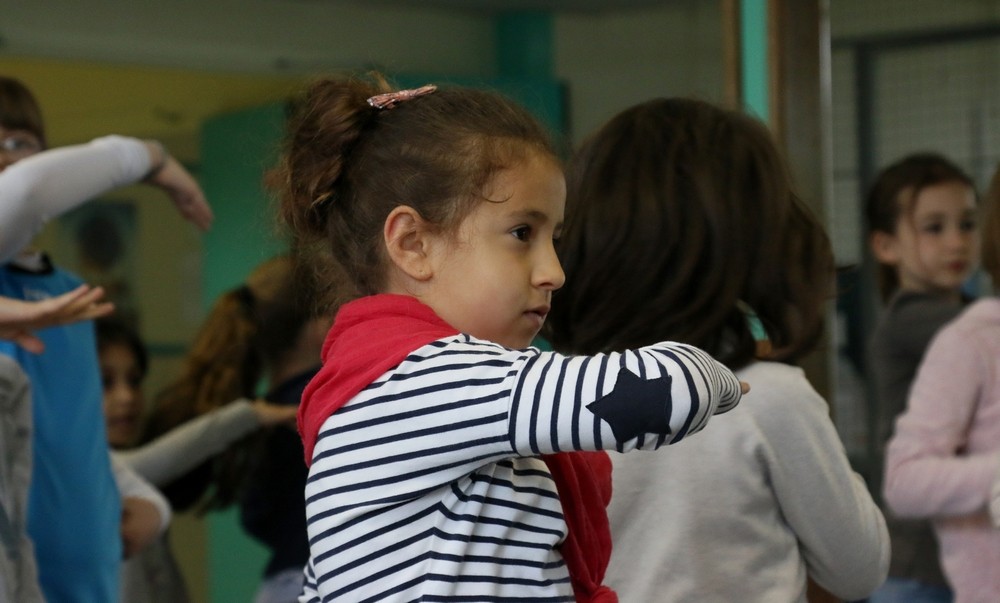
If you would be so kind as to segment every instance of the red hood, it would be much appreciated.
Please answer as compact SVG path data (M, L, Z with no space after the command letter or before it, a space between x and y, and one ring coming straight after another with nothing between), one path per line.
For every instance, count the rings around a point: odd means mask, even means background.
M413 351L433 341L458 334L458 331L439 318L431 308L410 296L385 294L360 298L341 307L325 340L321 354L323 366L304 391L298 414L298 430L303 441L306 465L310 465L314 446L323 422L352 398L383 374L397 366Z

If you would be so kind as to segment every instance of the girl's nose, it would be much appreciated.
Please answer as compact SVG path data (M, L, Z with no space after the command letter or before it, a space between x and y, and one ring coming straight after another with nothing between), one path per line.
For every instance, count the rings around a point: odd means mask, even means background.
M113 385L108 393L109 399L116 404L125 405L135 402L136 396L133 388L126 383L118 383Z
M952 248L962 249L966 250L971 248L977 239L978 234L974 231L967 231L960 229L954 229L948 240L949 244Z
M565 275L555 250L554 245L548 244L542 253L542 256L536 269L536 286L554 291L562 287L565 282Z

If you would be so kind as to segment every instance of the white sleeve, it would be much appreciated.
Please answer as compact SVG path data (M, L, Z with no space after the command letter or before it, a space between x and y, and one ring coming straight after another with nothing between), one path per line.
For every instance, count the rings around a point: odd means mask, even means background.
M145 144L138 139L118 136L106 136L87 143L47 150L22 160L0 172L0 262L7 262L31 242L47 221L107 191L139 181L150 169L150 157Z
M186 422L154 440L136 448L115 452L117 456L141 476L156 486L163 487L227 448L231 444L259 428L260 424L249 400L240 399L204 415Z
M112 465L115 480L119 490L121 498L138 498L149 502L157 508L161 519L160 526L160 533L164 533L170 523L172 512L168 501L158 490L132 470L127 464L117 457L117 453L111 453Z

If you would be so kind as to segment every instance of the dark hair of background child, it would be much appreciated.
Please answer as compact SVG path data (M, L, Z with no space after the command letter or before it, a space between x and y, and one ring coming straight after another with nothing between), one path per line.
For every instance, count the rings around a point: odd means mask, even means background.
M829 241L820 223L793 190L790 176L766 126L748 116L692 99L658 99L622 113L582 146L568 169L567 220L558 248L567 277L565 286L555 294L545 333L557 350L584 354L637 348L659 340L673 340L699 346L733 369L747 365L756 355L756 345L738 301L751 306L765 326L773 346L772 359L791 361L811 350L821 333L825 300L833 293L833 259Z

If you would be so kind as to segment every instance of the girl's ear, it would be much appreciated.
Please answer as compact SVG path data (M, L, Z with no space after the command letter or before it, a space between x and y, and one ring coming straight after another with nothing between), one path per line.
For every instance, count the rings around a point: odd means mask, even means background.
M882 264L894 265L899 262L898 242L896 235L881 231L874 231L870 237L870 246L875 259Z
M427 223L414 208L402 205L393 209L385 220L383 235L389 260L395 267L411 278L420 281L424 281L430 278L432 274L429 254L432 232Z

